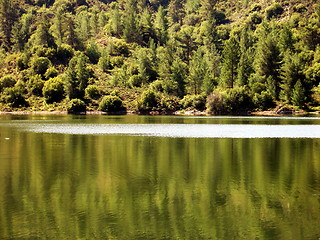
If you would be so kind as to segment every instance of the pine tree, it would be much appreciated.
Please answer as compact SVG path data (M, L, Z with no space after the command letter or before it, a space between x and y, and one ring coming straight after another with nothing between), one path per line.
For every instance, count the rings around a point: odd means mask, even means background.
M152 14L150 9L149 8L145 8L141 16L140 21L140 26L142 38L143 43L144 43L146 46L151 39L156 39L155 32L153 24Z
M292 97L292 103L297 106L302 107L305 103L306 100L305 89L304 89L300 80L298 80L294 86Z
M187 69L187 65L179 59L174 60L171 67L171 81L172 81L177 84L178 88L177 89L177 96L178 96L182 98L185 94L186 90L185 91L186 85Z
M123 32L123 38L128 42L140 42L140 34L138 24L137 4L138 3L134 0L126 0L125 4L125 8L123 18L124 27Z
M63 41L74 48L75 48L79 45L79 41L80 42L77 34L76 29L75 23L71 15L66 15L65 26L66 24L65 36L65 40Z
M62 10L60 8L55 15L53 22L52 28L53 36L55 37L56 41L57 44L60 45L63 43L64 35L65 35L64 22L64 14Z
M284 101L291 102L293 94L295 84L299 81L301 81L306 78L305 77L303 73L303 63L299 55L297 54L292 55L291 53L287 53L284 58L284 62L281 69L282 74L281 76L282 80L281 89L282 87L281 95Z
M66 88L66 92L69 98L71 99L76 98L83 99L85 94L85 88L87 87L89 78L90 76L89 71L87 67L88 58L82 53L81 54L72 58L69 63L68 68L66 72L66 80L65 84Z
M168 16L171 24L173 24L177 23L181 25L182 25L182 22L184 14L183 9L183 5L184 1L178 0L172 0L169 2L168 9ZM160 7L162 7L161 5Z
M166 16L165 11L162 6L160 6L156 14L155 21L155 25L156 33L158 40L159 44L162 45L166 44L166 43L168 39L168 21Z
M225 44L223 52L222 66L221 81L221 85L225 87L232 88L234 87L237 76L238 68L240 53L240 48L239 43L236 37L232 36L231 38L225 41Z
M204 85L205 80L208 76L207 77L208 71L208 67L204 58L204 54L200 48L194 53L190 62L189 69L188 87L190 95L191 94L200 94L204 89Z
M248 84L248 81L251 75L254 71L253 66L254 56L254 52L252 34L253 34L247 26L246 26L242 29L241 33L239 46L240 44L240 50L241 54L240 55L238 73L237 82L236 82L238 86L243 86Z
M10 0L0 0L0 38L3 46L8 50L11 48L12 44L12 30L14 25L17 20L17 15L16 8L12 1Z
M277 43L277 39L276 38L277 34L273 34L271 30L269 32L265 30L259 37L257 47L257 51L255 57L255 61L254 63L256 72L260 79L261 83L268 85L273 89L274 89L273 93L273 97L278 100L280 89L280 84L281 80L280 76L281 58L281 53Z
M33 45L34 47L38 46L47 47L53 47L57 46L55 44L54 38L51 34L50 31L50 23L49 19L47 15L43 14L39 21L39 23L35 32L32 36L33 40Z

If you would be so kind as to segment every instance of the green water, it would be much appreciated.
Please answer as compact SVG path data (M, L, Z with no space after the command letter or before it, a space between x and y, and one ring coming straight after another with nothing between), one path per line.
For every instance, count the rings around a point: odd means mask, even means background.
M320 124L320 118L206 118L184 117L108 116L0 116L0 239L185 239L320 239L320 137L281 137L274 138L252 137L250 132L244 137L236 138L210 136L205 138L186 134L182 137L166 136L150 136L146 134L133 134L137 124L148 127L172 126L168 131L176 132L183 131L175 126L184 126L187 133L189 124L195 129L206 124L219 128L219 125L244 125L308 126L316 132ZM114 124L121 124L131 134L117 133L109 134L105 132Z

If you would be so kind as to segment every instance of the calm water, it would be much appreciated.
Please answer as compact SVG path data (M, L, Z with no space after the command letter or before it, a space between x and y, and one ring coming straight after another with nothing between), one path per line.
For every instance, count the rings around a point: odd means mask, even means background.
M191 239L320 239L320 118L205 117L89 116L0 116L0 239Z

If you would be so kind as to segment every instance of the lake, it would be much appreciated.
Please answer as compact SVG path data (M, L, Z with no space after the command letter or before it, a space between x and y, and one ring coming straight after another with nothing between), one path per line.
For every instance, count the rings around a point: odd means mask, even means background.
M167 116L118 116L96 115L79 116L61 115L1 115L0 120L0 239L184 239L316 239L320 239L320 118L314 117L199 117Z

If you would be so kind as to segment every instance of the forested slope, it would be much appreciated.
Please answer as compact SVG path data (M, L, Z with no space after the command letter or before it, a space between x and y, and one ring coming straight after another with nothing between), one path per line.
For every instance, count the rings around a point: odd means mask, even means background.
M319 110L320 94L320 3L311 0L299 1L288 1L244 0L240 1L196 0L122 0L118 1L78 0L0 0L0 111L23 110L39 111L44 110L68 110L72 112L86 110L118 111L126 109L143 112L154 111L170 112L185 109L208 110L215 114L243 113L248 111L265 110L285 105L290 107Z

